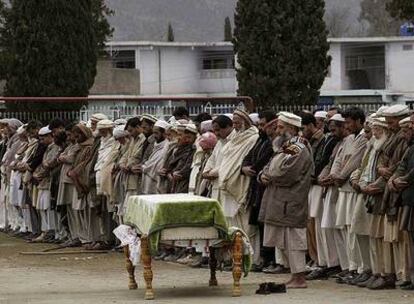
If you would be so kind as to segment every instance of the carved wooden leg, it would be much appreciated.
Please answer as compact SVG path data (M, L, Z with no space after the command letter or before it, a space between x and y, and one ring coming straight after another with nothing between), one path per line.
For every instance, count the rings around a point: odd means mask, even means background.
M126 261L126 267L129 277L129 282L128 286L130 290L138 289L136 288L138 287L137 285L134 274L135 268L129 258L129 249L128 245L123 247L124 252Z
M217 259L216 261L215 250L213 247L210 247L209 251L210 255L209 257L210 275L209 286L217 286L218 284L216 277Z
M242 263L243 249L243 245L242 236L240 232L237 232L233 241L233 277L234 281L233 288L233 292L232 296L237 297L241 296L240 280L242 273Z
M154 293L152 288L152 284L153 274L151 267L151 258L149 245L149 241L147 236L142 236L141 239L141 259L143 266L144 270L143 271L144 278L146 285L145 300L150 300L154 299Z

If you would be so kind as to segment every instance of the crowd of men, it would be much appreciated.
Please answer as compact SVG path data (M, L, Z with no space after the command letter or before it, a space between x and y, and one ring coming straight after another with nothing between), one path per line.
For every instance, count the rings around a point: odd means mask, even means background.
M289 272L293 275L287 283L287 288L306 288L306 280L335 278L337 283L354 285L374 290L400 287L406 290L414 290L414 144L413 116L406 105L395 105L382 108L368 116L360 108L349 108L343 111L337 108L312 113L305 111L296 113L265 111L254 115L238 109L232 114L213 117L206 113L200 114L191 121L186 108L178 108L168 122L147 114L129 119L112 121L102 114L94 114L88 123L66 124L57 118L44 127L35 121L24 124L15 119L0 119L1 142L0 229L13 235L23 237L29 242L54 242L94 250L107 249L116 245L112 232L116 225L122 223L130 195L144 194L191 193L216 199L220 202L229 224L245 231L254 250L252 270L273 273ZM163 252L156 258L169 260L181 257L175 253ZM181 256L182 263L194 262L191 258Z

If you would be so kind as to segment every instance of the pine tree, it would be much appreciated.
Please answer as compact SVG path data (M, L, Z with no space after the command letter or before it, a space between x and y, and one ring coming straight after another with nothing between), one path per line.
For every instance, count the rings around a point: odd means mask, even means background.
M167 41L169 42L173 42L174 40L174 34L173 29L171 23L168 23L168 28Z
M410 0L392 0L387 5L387 9L393 17L404 20L408 20L409 21L414 22L414 1Z
M97 58L103 50L104 44L107 38L113 32L105 16L111 13L102 0L30 0L12 0L10 8L5 8L1 11L2 27L0 31L0 41L2 49L0 58L5 58L6 63L3 75L6 81L5 96L87 96L89 91L93 84L96 73ZM50 107L50 103L44 107Z
M224 31L224 41L232 41L233 37L232 32L231 22L229 17L227 17L225 18Z
M324 10L324 0L295 1L277 0L239 0L236 9L235 20L234 45L240 67L237 71L237 77L239 84L239 94L251 96L259 106L263 108L278 104L312 104L316 102L330 63L330 58L327 54L329 47L327 40L327 30L323 20Z

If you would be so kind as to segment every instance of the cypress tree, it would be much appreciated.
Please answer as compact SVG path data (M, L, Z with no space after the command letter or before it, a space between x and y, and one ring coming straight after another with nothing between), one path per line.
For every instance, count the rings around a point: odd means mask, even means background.
M260 107L267 107L277 104L312 104L316 102L330 63L330 58L327 54L329 47L327 40L327 31L323 18L325 9L323 0L294 1L290 0L239 0L236 9L235 19L234 46L240 68L237 69L237 77L239 84L239 94L251 96Z
M174 34L173 29L171 23L168 23L168 27L167 40L169 42L173 42L174 40Z
M2 48L2 58L7 58L7 62L4 75L6 80L5 95L10 96L87 96L94 82L97 60L107 38L112 32L108 22L106 16L111 13L102 0L12 0L10 7L2 11L3 26L0 33ZM40 108L50 108L49 103Z
M231 18L227 17L225 18L224 29L224 41L232 41L232 29L230 19Z

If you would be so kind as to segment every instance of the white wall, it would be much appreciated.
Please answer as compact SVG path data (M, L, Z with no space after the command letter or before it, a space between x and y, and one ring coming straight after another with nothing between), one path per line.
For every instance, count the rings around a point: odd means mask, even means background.
M342 56L341 45L337 43L331 43L330 46L329 55L332 57L330 69L330 74L326 77L321 89L321 90L326 91L334 91L341 90L342 88L343 69L342 68Z
M388 75L388 85L387 89L394 92L401 93L410 93L414 92L414 43L410 42L393 42L389 43L386 49L386 68ZM409 45L413 45L413 50L403 50L403 45Z
M199 77L199 67L198 54L197 50L192 50L191 48L175 47L170 47L166 48L161 48L161 58L162 90L161 94L186 94L197 93Z
M218 70L202 71L201 61L202 53L202 49L187 47L153 47L152 49L148 48L137 50L137 56L139 56L137 68L140 69L141 81L141 95L157 95L204 94L235 94L237 89L237 83L234 70ZM161 89L159 85L160 72L158 56L160 51L161 57Z
M151 95L158 94L159 88L159 84L158 61L158 54L155 48L152 50L140 50L137 52L140 56L139 61L140 66L136 67L141 70L140 71L141 78L140 79L141 88L140 93L143 95Z

